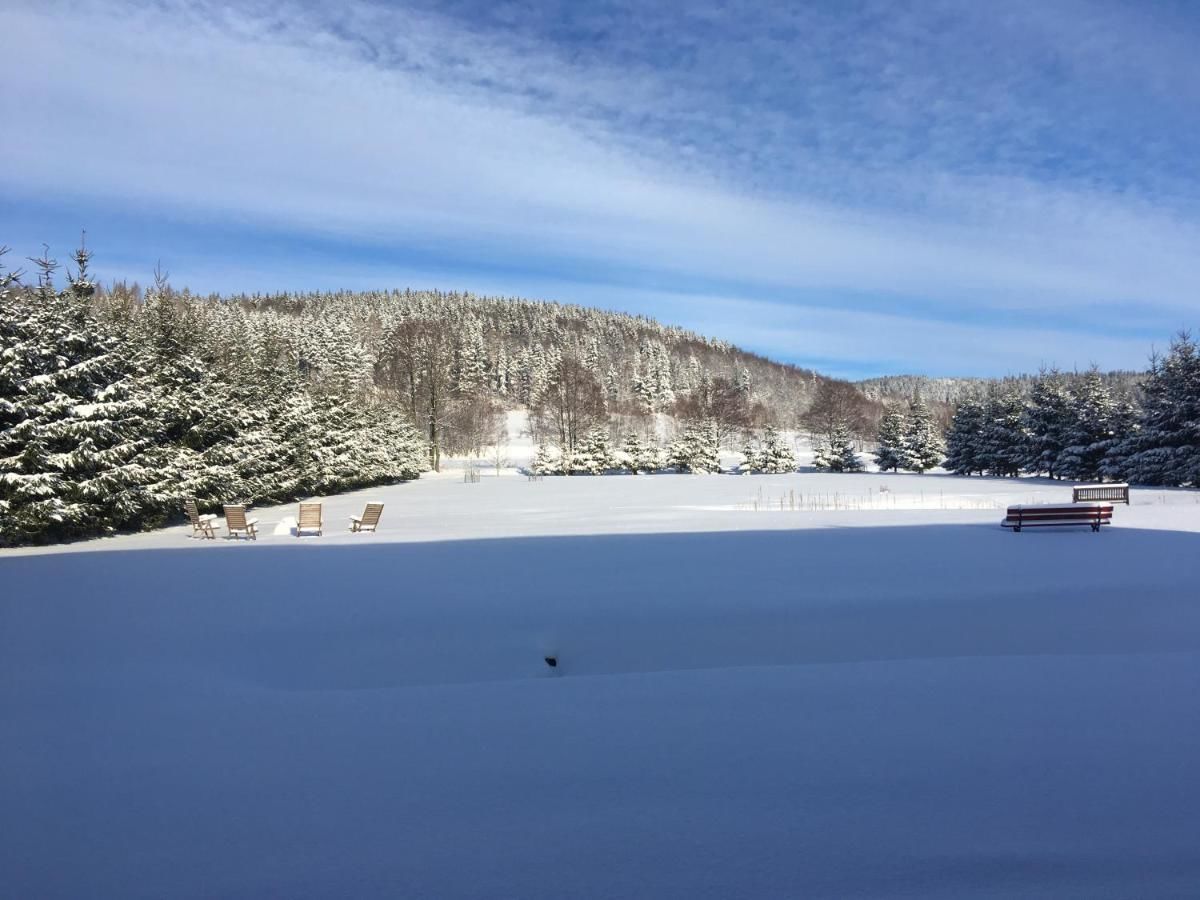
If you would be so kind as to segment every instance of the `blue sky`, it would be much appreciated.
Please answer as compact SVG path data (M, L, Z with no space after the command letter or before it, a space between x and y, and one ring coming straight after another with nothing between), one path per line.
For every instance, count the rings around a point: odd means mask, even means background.
M0 241L29 256L46 240L63 259L86 227L102 277L147 280L159 259L177 285L204 292L415 286L540 297L646 313L834 374L1007 374L1040 366L1134 368L1181 327L1200 325L1200 53L1200 8L1189 2L831 2L823 3L443 2L371 3L5 0L0 104Z

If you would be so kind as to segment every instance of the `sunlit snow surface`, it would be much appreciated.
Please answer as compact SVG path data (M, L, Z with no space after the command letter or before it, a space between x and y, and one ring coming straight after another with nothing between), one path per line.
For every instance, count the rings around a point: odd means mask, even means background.
M1007 503L1070 500L1063 484L906 475L654 476L529 480L486 470L475 484L457 472L326 500L323 538L272 533L296 507L260 508L258 542L194 541L184 527L39 551L0 552L0 898L417 897L455 898L996 897L1194 897L1200 884L1200 492L1137 491L1107 530L1047 529L1013 534L998 527ZM379 534L350 535L347 520L370 498L386 502Z

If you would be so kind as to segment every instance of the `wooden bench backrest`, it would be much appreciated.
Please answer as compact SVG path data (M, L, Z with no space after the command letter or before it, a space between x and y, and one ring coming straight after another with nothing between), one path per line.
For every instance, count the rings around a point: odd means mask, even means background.
M194 499L187 499L185 502L185 511L193 526L199 526L199 513L197 501Z
M321 503L299 503L299 509L298 528L318 528L322 525L321 507Z
M246 511L244 505L225 505L224 508L225 517L228 528L236 530L247 530Z
M1090 503L1086 505L1056 506L1012 506L1007 509L1007 519L1011 521L1024 521L1029 522L1063 520L1077 520L1081 521L1110 520L1113 514L1113 505Z
M376 526L379 522L384 506L384 503L367 503L361 521L362 526Z
M1111 485L1100 485L1082 486L1073 488L1073 498L1074 502L1087 501L1119 500L1129 504L1129 486L1125 484L1113 484Z

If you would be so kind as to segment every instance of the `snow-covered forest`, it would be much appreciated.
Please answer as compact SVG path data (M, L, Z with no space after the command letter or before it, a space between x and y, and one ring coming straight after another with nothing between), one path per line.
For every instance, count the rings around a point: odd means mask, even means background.
M0 543L56 540L155 526L178 514L182 498L197 497L202 506L281 500L410 478L440 466L442 454L474 454L502 439L506 408L527 407L534 439L548 447L543 468L582 473L610 467L609 441L619 439L636 452L633 468L712 469L716 442L730 446L763 425L795 426L821 394L871 406L849 386L647 318L554 303L431 291L405 291L201 297L171 287L163 274L147 289L128 284L99 285L88 272L92 252L81 248L65 271L48 254L31 261L31 274L2 269L0 392Z
M1135 393L1094 370L1082 374L1042 373L1027 386L1015 380L991 383L983 391L964 396L958 404L947 437L946 468L958 474L1037 475L1081 481L1115 480L1150 485L1175 486L1200 484L1200 357L1195 340L1183 333L1172 342L1167 353L1152 358L1149 370L1140 380Z
M1024 393L1028 393L1041 376L1035 373L1008 376L1002 379L973 377L932 377L920 375L891 375L862 380L854 383L867 399L882 402L906 401L915 395L919 395L932 406L955 406L960 400L978 395L1000 381L1017 387ZM1118 371L1097 372L1099 376L1110 389L1119 395L1134 393L1144 378L1143 372Z
M875 462L881 470L922 472L939 465L959 475L1038 476L1079 481L1119 481L1158 486L1200 485L1200 354L1195 341L1186 332L1176 337L1166 354L1152 356L1147 373L1064 373L1051 369L1036 376L990 380L944 380L943 388L954 387L951 417L944 434L918 391L909 402L889 402L876 436ZM928 384L927 379L877 379L887 390L903 385L917 389Z
M415 290L200 297L171 288L163 274L147 289L121 283L104 288L89 275L90 250L79 249L65 272L47 255L31 261L32 275L0 269L0 470L0 543L47 541L153 527L179 515L182 499L196 496L202 507L286 500L413 478L441 465L442 455L476 455L505 441L506 410L524 407L537 451L530 468L540 474L719 470L721 450L743 452L741 471L779 473L797 468L789 432L804 431L813 439L815 467L836 472L860 471L872 444L879 469L923 472L944 464L955 473L1121 479L1163 485L1198 483L1198 384L1195 343L1183 335L1145 376L1049 373L1000 381L881 379L861 387L747 353L729 344L638 316L547 302Z
M371 388L371 366L339 327L311 337L327 368L317 378L298 343L270 317L249 315L242 306L198 301L170 291L162 281L142 296L98 290L88 271L89 253L80 249L62 290L55 287L56 265L49 257L36 262L36 285L23 288L15 271L2 275L0 289L0 544L58 540L155 526L178 516L184 497L198 497L203 506L285 499L416 477L426 464L425 444L399 407Z

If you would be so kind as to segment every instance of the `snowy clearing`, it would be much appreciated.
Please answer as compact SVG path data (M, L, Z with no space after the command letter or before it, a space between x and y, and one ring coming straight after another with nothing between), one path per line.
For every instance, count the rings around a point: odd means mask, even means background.
M1070 484L908 475L658 476L527 479L485 471L473 485L456 472L325 500L326 536L298 538L274 530L296 506L256 509L262 535L256 543L191 540L183 527L62 547L0 552L0 762L6 797L0 812L0 897L879 897L1187 897L1200 881L1200 590L1200 493L1136 490L1108 528L1007 533L998 526L1006 504L1070 501ZM369 499L387 503L378 534L350 535L347 520Z

